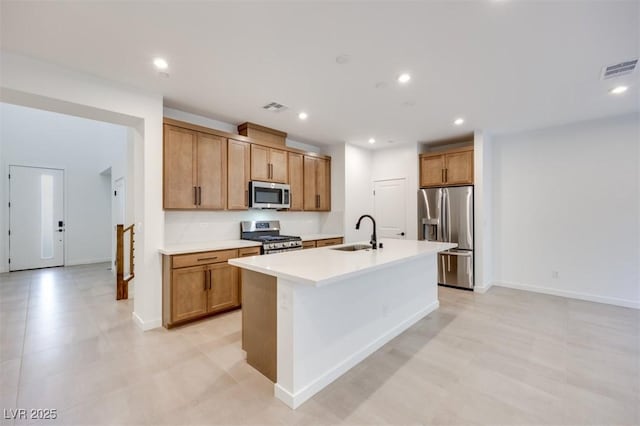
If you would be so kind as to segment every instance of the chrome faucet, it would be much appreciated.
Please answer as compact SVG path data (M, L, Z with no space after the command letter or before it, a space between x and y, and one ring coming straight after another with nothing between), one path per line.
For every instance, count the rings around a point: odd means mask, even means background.
M373 226L373 233L371 236L371 240L370 242L374 250L378 248L377 240L376 227L376 223L374 218L370 215L362 215L358 220L355 227L356 230L359 230L361 221L364 217L371 219Z

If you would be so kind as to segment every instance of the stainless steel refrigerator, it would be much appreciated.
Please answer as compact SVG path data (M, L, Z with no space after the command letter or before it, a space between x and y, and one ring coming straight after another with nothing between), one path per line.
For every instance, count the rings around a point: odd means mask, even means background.
M462 186L422 189L418 190L418 239L425 240L457 243L459 247L438 254L438 284L469 289L474 288L474 258L473 254L474 244L474 233L473 224L474 220L473 205L473 186Z

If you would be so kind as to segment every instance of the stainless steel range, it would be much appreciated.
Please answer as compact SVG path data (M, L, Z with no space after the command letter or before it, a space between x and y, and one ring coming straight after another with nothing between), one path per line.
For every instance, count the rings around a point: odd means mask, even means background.
M269 254L302 249L302 239L298 236L292 236L280 235L280 223L277 221L245 221L241 222L241 239L262 242L261 254Z

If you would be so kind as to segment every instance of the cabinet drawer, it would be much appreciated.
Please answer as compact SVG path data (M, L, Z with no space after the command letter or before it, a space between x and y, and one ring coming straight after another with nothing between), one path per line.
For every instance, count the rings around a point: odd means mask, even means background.
M241 257L256 256L261 254L260 251L260 247L249 247L247 248L242 248L238 250L238 256Z
M316 245L318 247L324 247L334 245L338 245L343 243L343 238L333 238L331 239L317 240Z
M314 240L310 240L312 241L303 241L302 245L303 249L316 248L316 241Z
M231 258L238 257L238 250L227 250L213 251L172 256L172 268L178 268L224 262Z

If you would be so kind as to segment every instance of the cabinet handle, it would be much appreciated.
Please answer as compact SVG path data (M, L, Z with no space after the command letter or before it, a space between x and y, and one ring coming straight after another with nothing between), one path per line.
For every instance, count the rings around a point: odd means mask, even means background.
M194 205L195 205L199 204L197 202L197 187L195 186L193 187L194 191Z
M320 196L318 193L316 196L316 208L320 208Z
M209 285L208 283L210 275L208 270L203 271L205 272L204 289L205 292L208 289Z
M273 165L274 164L270 163L270 178L273 179Z
M197 260L198 262L203 261L214 260L218 258L219 257L215 256L214 257L198 258Z
M249 207L248 206L249 200L249 194L248 190L245 190L245 206Z
M441 180L442 182L446 182L445 177L445 169L441 169Z
M201 202L201 188L202 187L198 186L198 205L199 205L203 204Z
M212 277L211 270L208 271L209 275L209 290L213 289L212 288L212 281L213 281Z
M446 168L444 169L445 175L445 182L449 181L448 180L448 169Z

